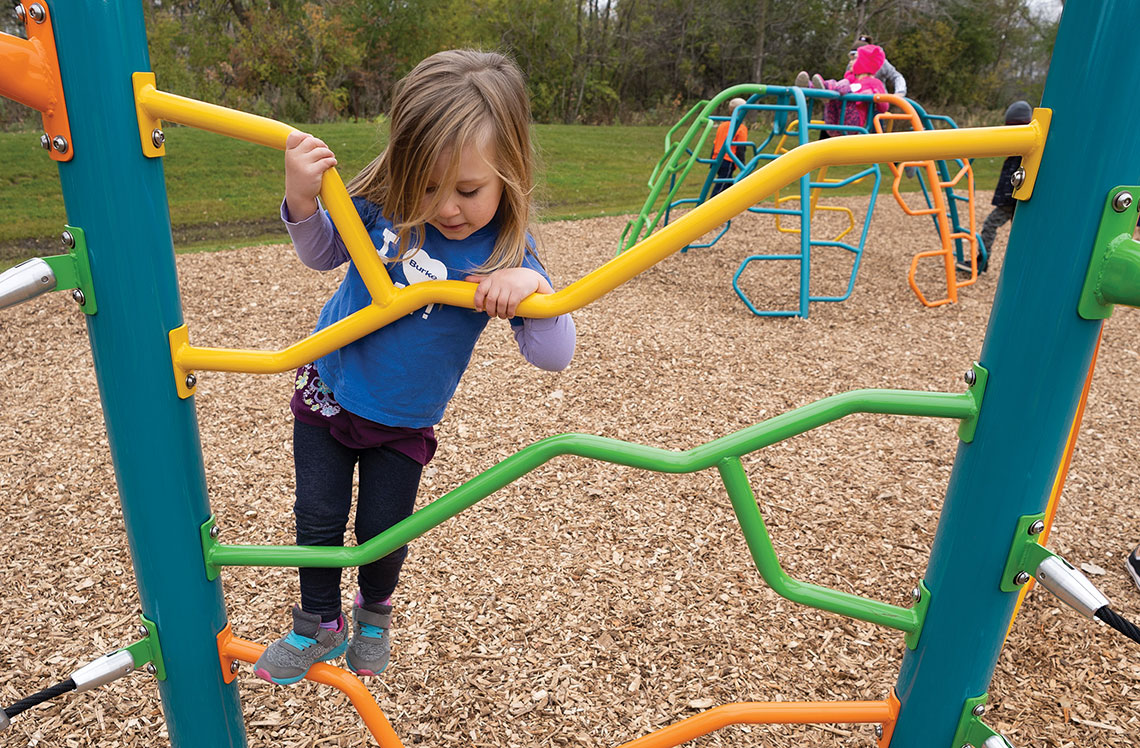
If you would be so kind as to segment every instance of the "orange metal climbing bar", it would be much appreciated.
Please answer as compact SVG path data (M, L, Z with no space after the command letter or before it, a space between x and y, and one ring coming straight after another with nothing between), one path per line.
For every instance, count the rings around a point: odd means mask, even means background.
M356 676L340 668L323 663L312 665L304 679L334 687L347 695L381 748L403 748L403 744L366 687ZM232 667L233 661L238 660L254 664L264 650L264 646L234 637L229 624L217 636L220 662L224 678L228 684L236 677Z
M893 174L892 192L897 202L905 213L912 216L931 215L935 218L941 245L935 250L920 252L913 257L908 273L908 284L924 306L931 307L957 302L959 288L974 284L977 279L977 240L975 234L974 186L972 170L969 161L964 159L962 168L950 181L941 180L933 161L891 162L887 163ZM908 206L900 191L900 184L904 169L909 166L924 168L930 188L932 208L914 210ZM941 258L945 275L947 292L944 298L929 300L918 286L916 279L918 263L928 256ZM954 232L950 222L944 189L958 185L964 174L967 178L969 232ZM876 94L875 102L884 101L900 109L901 113L890 112L877 115L875 119L875 130L882 134L884 122L891 123L895 120L907 120L915 131L923 129L921 120L913 106L904 98L890 94ZM968 242L971 268L970 279L959 282L956 273L954 243L958 238Z
M889 744L891 732L898 715L899 703L893 692L883 701L812 702L744 702L722 705L624 744L619 748L670 748L733 724L818 724L831 723L877 724L883 727L879 744L883 748ZM305 679L334 687L348 696L381 748L403 748L403 744L363 683L351 673L331 665L319 663L311 667ZM266 647L234 636L228 623L217 636L220 667L227 684L236 677L235 661L255 663Z
M889 741L888 727L892 727L897 718L899 702L892 697L882 701L842 702L745 702L722 705L624 744L621 748L671 748L730 725L741 724L811 724L834 723L871 723L883 726L883 738Z
M50 14L47 4L19 2L15 4L26 25L27 40L8 34L0 34L0 70L5 71L0 77L0 95L35 109L41 113L46 137L45 145L54 161L70 161L74 151Z

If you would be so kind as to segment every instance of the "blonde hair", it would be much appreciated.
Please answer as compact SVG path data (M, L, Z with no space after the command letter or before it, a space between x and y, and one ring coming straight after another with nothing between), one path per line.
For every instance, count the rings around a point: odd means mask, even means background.
M377 204L399 232L401 250L396 262L418 251L424 240L424 225L437 207L435 201L422 205L432 169L443 152L450 148L450 159L444 179L455 179L461 154L469 144L479 148L493 142L496 162L490 165L505 185L496 216L500 230L489 259L475 271L485 273L501 268L521 266L528 247L527 233L532 210L533 152L530 137L530 105L521 71L513 61L498 53L463 49L438 52L422 61L396 85L390 115L390 136L386 149L347 184L348 192Z

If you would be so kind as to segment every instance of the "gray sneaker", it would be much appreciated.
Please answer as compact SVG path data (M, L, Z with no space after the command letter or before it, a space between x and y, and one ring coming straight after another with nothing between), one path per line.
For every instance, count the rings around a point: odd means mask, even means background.
M302 679L314 663L330 660L344 653L347 647L347 627L342 624L340 632L320 628L320 615L306 613L298 605L293 606L293 629L284 637L269 645L255 664L255 674L266 681L282 685L292 684Z
M353 627L353 635L349 644L345 660L349 668L359 675L372 676L381 674L387 666L390 658L390 643L388 630L390 628L392 605L370 604L366 608L355 602L352 609Z

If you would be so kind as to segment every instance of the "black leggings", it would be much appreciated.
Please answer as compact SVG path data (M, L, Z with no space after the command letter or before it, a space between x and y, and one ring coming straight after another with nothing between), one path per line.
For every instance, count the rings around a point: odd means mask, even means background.
M423 466L400 452L384 447L360 450L348 448L333 438L328 429L294 421L294 450L296 481L295 519L297 545L343 546L352 500L353 475L359 462L359 484L355 526L356 544L364 543L412 514ZM299 569L302 610L334 621L341 613L341 568L303 568ZM396 587L407 550L406 545L384 557L358 569L359 588L366 603L379 602L390 596Z

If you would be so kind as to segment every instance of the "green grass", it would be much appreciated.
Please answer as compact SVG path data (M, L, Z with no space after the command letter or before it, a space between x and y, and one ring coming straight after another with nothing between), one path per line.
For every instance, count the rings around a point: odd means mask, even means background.
M179 251L215 249L267 241L284 241L287 236L276 217L283 190L282 154L275 150L189 128L168 125L164 169L175 243ZM535 132L541 160L539 200L542 220L572 219L639 212L648 194L647 179L662 153L667 127L538 125ZM0 133L0 264L0 268L34 255L56 254L59 250L58 237L66 219L56 166L39 147L39 133ZM346 180L368 162L383 144L376 124L361 122L314 125L309 129L328 142L338 155L340 173ZM975 161L976 188L991 189L1000 170L1001 158ZM704 177L699 164L688 177L684 195L694 195ZM868 194L869 184L838 189L837 194ZM881 191L890 192L889 173L885 172ZM904 189L918 189L915 181L904 181ZM832 175L850 172L833 168Z

